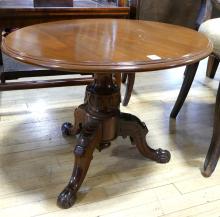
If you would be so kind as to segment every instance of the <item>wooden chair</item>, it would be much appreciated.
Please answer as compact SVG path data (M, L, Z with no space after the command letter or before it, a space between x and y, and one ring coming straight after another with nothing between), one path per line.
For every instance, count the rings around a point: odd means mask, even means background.
M199 64L198 62L186 67L185 76L184 80L177 99L173 108L170 115L171 118L176 118L186 98L188 93L191 86L197 70ZM206 24L210 22L211 21L207 19L210 18L211 18L213 3L218 4L220 4L219 0L215 0L211 1L212 0L206 0L205 2L204 0L201 8L207 8L203 11L206 11L206 15L201 19L202 16L200 14L199 16L199 22L196 23L201 24L196 26L198 27L197 28L201 25L200 30L201 31L205 32L206 27L205 29ZM208 70L206 71L214 71L213 67L217 69L217 64L211 64L209 63L213 61L213 55L216 60L217 58L217 52L214 52L209 58ZM207 21L203 23L202 21Z
M204 167L202 173L204 176L208 177L212 174L215 169L220 156L220 84L218 90L216 99L214 119L213 133L210 146L204 163ZM214 48L213 52L209 57L207 69L206 73L209 77L213 78L217 69L219 63L220 51L220 33L219 35L220 18L216 18L208 20L200 25L199 31L206 35L213 43L213 48ZM181 89L176 102L170 116L175 119L183 104L188 93L195 75L197 67L198 67L198 63L196 63L191 66L187 67L193 69L185 74L185 78L182 85ZM220 0L214 0L211 2L220 8Z
M172 1L150 0L147 1L143 0L139 0L137 4L137 19L151 20L164 22L174 24L180 25L189 27L197 30L201 23L210 18L211 18L212 8L211 0L196 0ZM193 65L186 67L185 74L186 76L184 80L184 87L187 86L181 93L181 99L178 98L177 102L170 116L175 118L185 99L183 96L187 97L186 96L188 92L185 90L190 88L198 66L198 63L193 64ZM122 77L122 81L124 84L127 80L126 89L126 93L124 98L123 105L126 106L129 102L135 79L135 75L124 74Z
M208 177L212 174L215 169L220 156L220 84L219 86L216 99L215 109L214 120L213 133L210 146L204 163L204 168L202 172L204 176ZM210 55L207 68L206 75L211 78L214 78L216 72L219 64L220 58L220 31L219 33L220 25L220 18L216 18L214 19L210 19L205 22L200 26L199 31L206 35L213 43L213 53ZM216 1L215 2L216 6L220 9L220 1L218 0Z
M213 53L209 56L207 68L206 73L207 77L212 78L214 78L215 75L219 64L220 58L220 35L219 30L220 22L220 18L214 18L216 19L211 19L202 24L199 30L200 31L208 37L213 43ZM219 9L220 11L220 0L217 0L213 1L215 7Z

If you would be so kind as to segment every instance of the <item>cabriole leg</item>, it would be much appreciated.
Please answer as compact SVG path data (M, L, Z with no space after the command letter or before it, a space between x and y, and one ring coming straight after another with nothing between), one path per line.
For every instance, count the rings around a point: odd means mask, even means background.
M215 109L214 122L213 133L211 143L206 157L204 165L204 169L202 172L203 175L207 177L211 176L211 175L215 169L216 166L220 156L220 84L219 86L216 101Z
M74 125L68 122L64 123L61 128L62 133L64 136L68 136L72 135L73 136L79 133L81 133L80 132L85 121L86 114L85 109L85 104L83 104L76 108L74 112L74 116L75 120Z
M170 153L166 150L159 149L155 150L149 147L146 141L146 136L148 132L146 125L142 122L136 116L126 113L121 113L119 122L118 135L119 136L125 137L130 136L132 142L143 156L148 158L159 163L165 163L169 162L170 158Z
M77 141L74 151L75 158L75 162L73 171L72 175L68 184L65 188L60 194L57 201L58 206L62 208L68 208L72 206L75 202L76 198L76 194L82 183L87 173L91 160L92 160L93 152L97 144L99 144L101 140L101 124L97 121L92 120L84 125L84 126Z
M170 115L171 118L176 118L179 112L182 107L183 103L184 103L189 91L195 76L199 63L200 62L198 62L191 65L187 66L184 74L185 75L184 80L182 85L177 99Z
M215 54L211 54L208 59L207 69L206 72L206 76L213 79L216 73L219 63L220 60L219 59Z

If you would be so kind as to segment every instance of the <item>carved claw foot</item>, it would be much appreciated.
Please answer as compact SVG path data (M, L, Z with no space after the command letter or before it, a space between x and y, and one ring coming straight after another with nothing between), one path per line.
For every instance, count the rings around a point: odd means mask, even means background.
M74 191L70 188L67 186L60 194L58 197L57 201L57 205L61 208L65 209L69 208L74 205L74 204L76 200L76 195L75 191Z
M64 136L68 136L72 135L72 133L73 125L71 123L67 122L65 122L61 127L62 135Z
M57 203L59 207L63 208L67 208L71 207L74 203L76 199L76 194L82 183L85 177L91 161L93 157L93 152L96 146L101 143L101 122L94 120L90 120L90 122L87 122L84 126L80 133L79 137L77 139L77 143L74 150L75 160L75 162L73 170L72 175L68 184L65 188L60 194L57 200Z
M67 122L62 125L61 129L63 136L70 136L70 135L74 136L78 134L79 134L82 129L83 125L85 121L85 104L83 104L76 108L74 112L75 122L73 126L71 123Z
M161 163L165 163L169 162L169 161L171 157L171 155L169 151L165 150L158 148L160 149L155 150L156 158L156 162Z
M171 156L169 152L166 150L159 149L155 150L148 146L147 142L146 141L146 136L148 132L148 130L144 122L141 122L136 116L129 114L125 113L121 113L120 118L119 124L118 135L122 136L124 138L128 136L130 136L131 143L136 146L139 151L143 156L155 161L159 163L165 163L169 162Z

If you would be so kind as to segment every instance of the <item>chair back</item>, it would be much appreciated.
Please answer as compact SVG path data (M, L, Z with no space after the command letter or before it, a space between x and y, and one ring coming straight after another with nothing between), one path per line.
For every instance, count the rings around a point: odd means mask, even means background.
M210 18L211 14L211 0L139 0L137 11L137 19L156 21L174 24L188 27L196 29L200 23L197 22L202 22L206 19ZM201 21L198 21L198 17L200 17Z

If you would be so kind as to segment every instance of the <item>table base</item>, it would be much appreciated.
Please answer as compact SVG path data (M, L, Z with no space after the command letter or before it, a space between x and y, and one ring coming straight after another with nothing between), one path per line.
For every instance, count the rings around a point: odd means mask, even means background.
M75 118L75 122L74 127L72 124L68 123L63 124L62 129L63 134L68 135L74 135L79 134L76 145L74 149L75 161L73 172L68 184L58 197L57 204L62 208L68 208L72 206L76 199L76 194L82 183L87 173L95 148L101 151L101 150L110 146L110 142L120 136L124 138L129 136L132 144L136 146L139 151L143 156L160 163L167 163L170 159L170 153L166 150L159 149L155 150L149 147L145 138L148 132L146 125L135 116L127 113L122 113L119 108L120 102L120 88L113 83L112 74L96 74L94 77L94 82L86 87L86 91L84 104L81 105L76 109L74 114Z

